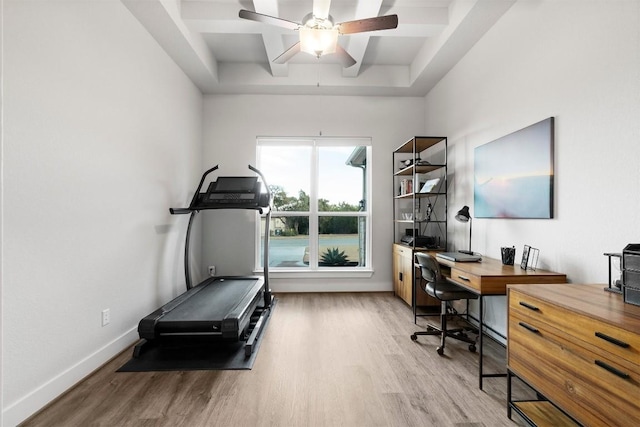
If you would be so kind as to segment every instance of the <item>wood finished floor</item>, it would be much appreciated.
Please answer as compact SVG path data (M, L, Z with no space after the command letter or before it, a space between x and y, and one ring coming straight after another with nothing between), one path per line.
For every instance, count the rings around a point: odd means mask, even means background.
M409 307L390 293L328 293L324 294L280 294L253 369L249 371L212 371L125 373L114 372L131 356L131 350L121 354L22 425L26 427L47 426L348 426L438 426L490 427L518 425L506 417L506 378L485 378L484 391L478 390L477 355L469 352L465 343L450 341L443 357L437 355L438 336L421 337L414 343L408 336L416 330ZM490 357L485 357L485 372L504 371L504 349L484 349Z

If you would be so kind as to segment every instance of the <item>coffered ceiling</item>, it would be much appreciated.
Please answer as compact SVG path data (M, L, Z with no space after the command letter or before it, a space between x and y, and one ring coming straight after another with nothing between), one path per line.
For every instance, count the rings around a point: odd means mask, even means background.
M333 53L319 58L301 51L285 64L277 64L272 61L298 41L298 31L240 18L239 11L244 9L300 23L305 16L313 10L314 0L121 0L160 45L204 93L319 94L408 96L424 96L497 21L516 0L331 0L329 12L336 23L393 14L398 16L398 26L394 29L353 34L340 36L338 42L357 62L352 67L344 68Z

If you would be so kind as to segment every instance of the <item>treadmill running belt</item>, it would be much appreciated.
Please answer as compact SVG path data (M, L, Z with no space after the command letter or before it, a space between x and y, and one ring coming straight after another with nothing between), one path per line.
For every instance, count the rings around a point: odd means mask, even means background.
M263 300L264 278L257 276L232 276L210 278L171 301L141 320L138 329L140 337L149 340L153 340L163 337L195 336L200 335L212 338L218 336L226 340L236 340L241 338L244 330L248 327L252 314L257 306Z
M198 292L197 298L191 298L188 303L179 305L175 308L166 314L160 322L208 321L214 319L221 320L225 318L252 289L254 284L259 281L256 279L247 280L229 279L224 279L213 282L204 283L205 288Z

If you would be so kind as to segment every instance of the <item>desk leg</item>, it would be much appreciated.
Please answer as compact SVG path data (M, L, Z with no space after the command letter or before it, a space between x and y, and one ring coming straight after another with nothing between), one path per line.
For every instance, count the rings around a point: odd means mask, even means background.
M412 276L412 308L414 319L414 324L418 325L417 324L417 299L416 278L416 274L415 267L414 265L414 270Z
M483 320L484 316L483 309L483 297L481 294L479 297L479 318L478 322L479 326L479 370L479 389L482 390L483 386L483 326Z
M512 376L511 371L507 371L507 413L508 419L510 419L511 421L512 413Z
M508 375L505 373L494 373L484 374L483 369L483 346L484 338L483 340L484 332L485 328L500 336L506 340L506 336L503 335L499 332L489 326L485 327L484 322L484 297L481 295L479 295L479 318L477 319L479 332L478 342L479 350L478 366L479 372L479 389L482 390L483 388L483 378L488 377L494 378L497 377L505 377Z

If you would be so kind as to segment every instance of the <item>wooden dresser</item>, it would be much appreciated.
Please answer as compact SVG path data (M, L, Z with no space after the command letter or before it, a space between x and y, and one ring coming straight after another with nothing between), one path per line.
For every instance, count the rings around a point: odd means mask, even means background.
M543 285L508 285L508 326L507 361L510 378L508 390L509 418L513 409L533 424L548 425L571 425L569 415L576 421L586 426L640 426L640 307L624 303L621 295L604 291L603 285L549 284ZM512 395L511 381L514 374L549 401L515 401Z

